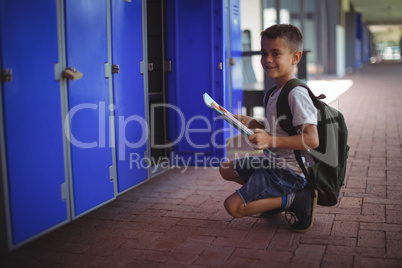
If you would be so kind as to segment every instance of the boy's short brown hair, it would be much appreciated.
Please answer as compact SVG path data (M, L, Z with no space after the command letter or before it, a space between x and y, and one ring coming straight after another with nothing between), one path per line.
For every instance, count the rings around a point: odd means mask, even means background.
M271 39L282 38L286 41L291 52L302 51L303 49L303 36L301 32L296 26L289 24L276 24L269 27L262 32L261 33L261 38L265 37Z

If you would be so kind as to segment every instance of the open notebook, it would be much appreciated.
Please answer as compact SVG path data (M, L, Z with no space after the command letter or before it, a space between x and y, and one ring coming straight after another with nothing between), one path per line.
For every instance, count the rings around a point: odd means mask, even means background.
M253 130L250 129L240 121L236 118L235 118L233 114L228 111L216 102L206 93L205 92L203 96L205 104L224 119L231 125L233 126L242 133L248 136L252 135L254 134ZM273 154L270 150L266 149L263 151L267 151L271 154Z

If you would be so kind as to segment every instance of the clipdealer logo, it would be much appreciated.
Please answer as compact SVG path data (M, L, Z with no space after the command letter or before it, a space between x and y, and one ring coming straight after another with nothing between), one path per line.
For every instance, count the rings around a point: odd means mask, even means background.
M224 120L219 115L215 116L212 121L207 117L203 115L195 115L188 119L179 107L169 104L155 104L151 105L151 111L162 108L168 110L176 114L177 122L176 138L172 141L166 144L156 144L154 137L149 133L155 133L156 129L155 122L155 118L151 118L151 125L149 125L146 119L138 115L131 115L127 117L121 116L113 116L111 112L115 111L115 105L106 105L105 101L97 104L91 103L85 103L77 105L71 108L64 121L64 129L67 139L71 145L82 149L101 148L118 148L117 161L129 161L130 167L138 166L143 167L147 167L164 162L177 166L187 166L190 164L197 166L218 165L222 162L229 159L208 156L201 152L196 153L197 150L202 151L209 148L221 149L225 148L242 146L239 142L246 142L249 146L254 147L247 139L238 139L238 144L230 143L222 138L227 132L229 137L233 132L234 128L224 123L224 127L214 130L213 123ZM143 147L149 140L151 149L161 149L170 148L175 145L184 140L187 145L194 149L194 156L181 157L172 153L168 157L157 159L150 159L136 152L130 152L130 149L137 149ZM337 142L338 138L338 131L331 131L327 131L327 139L333 143L326 143L327 150L323 153L311 151L316 158L332 166L338 166L338 156L339 152L328 149L337 147L332 144ZM87 127L88 119L94 120L97 116L97 131L92 130L90 135L82 135L79 129ZM133 129L135 125L136 140L129 140L127 137L127 128ZM196 137L200 135L210 135L209 140L198 141ZM116 138L111 130L111 124L114 124L117 135ZM155 115L155 111L150 113Z
M215 116L212 122L208 117L201 115L195 115L188 119L179 107L169 104L155 104L150 106L153 111L163 108L176 114L178 121L177 135L175 139L165 144L157 144L154 137L151 133L156 133L155 117L151 119L150 125L144 117L137 115L131 115L127 117L121 116L113 116L112 113L115 109L114 105L107 105L104 101L97 104L91 103L82 103L71 108L64 120L64 132L71 145L82 149L101 148L118 148L118 161L125 161L128 157L127 153L129 149L137 149L143 147L149 140L151 148L160 149L170 148L185 140L187 145L196 150L204 150L211 147L221 149L227 147L228 143L218 136L233 129L227 127L213 131L213 124L217 121L223 120L220 116ZM88 120L95 120L98 122L90 121L95 125L97 125L97 129L93 129L83 136L81 129L87 128ZM127 130L129 127L131 132L135 126L137 140L128 140ZM197 134L209 134L210 138L208 141L197 141ZM114 124L117 136L114 138L111 127ZM130 161L139 159L142 157L133 155ZM143 160L147 162L152 160ZM150 113L155 115L155 112Z

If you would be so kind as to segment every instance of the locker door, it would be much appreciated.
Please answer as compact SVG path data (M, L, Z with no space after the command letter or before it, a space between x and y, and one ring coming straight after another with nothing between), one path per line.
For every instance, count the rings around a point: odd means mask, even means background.
M58 52L57 17L56 1L50 1L45 5L39 5L33 1L26 0L22 1L2 0L0 4L1 50L1 68L12 70L12 80L1 84L1 112L4 116L0 120L4 127L4 139L0 148L5 148L3 158L6 163L7 172L3 171L6 177L5 186L8 197L8 224L12 228L10 248L52 227L69 220L67 196L63 196L62 191L65 179L61 104L59 83L55 79L54 64L59 61Z
M242 64L242 47L241 38L240 11L240 0L230 0L229 15L229 22L228 22L230 29L229 43L230 45L230 59L229 63L230 67L231 91L231 108L233 114L242 114L243 98L243 87Z
M168 110L169 138L172 142L174 151L173 164L180 165L195 165L202 166L217 165L225 155L224 122L204 105L203 94L206 92L219 103L227 107L224 95L224 72L225 64L224 55L223 0L167 0L166 5L166 59L172 61L172 72L167 75L167 88L168 102L176 107Z
M107 5L106 0L70 0L65 2L66 55L66 63L68 67L72 67L83 73L82 79L68 81L70 132L72 180L74 203L74 214L79 215L101 204L114 198L114 186L109 174L112 167L112 152L109 131L110 131L109 120L110 111L109 102L109 83L105 73L105 65L108 61L107 40Z
M117 159L117 167L118 191L121 192L131 187L148 178L148 172L147 167L142 160L144 159L146 148L146 133L144 95L144 82L140 67L140 63L143 59L142 32L142 7L141 0L133 0L130 2L126 2L119 0L112 0L112 46L113 64L119 65L119 73L114 74L113 79L113 83L115 110L116 141Z

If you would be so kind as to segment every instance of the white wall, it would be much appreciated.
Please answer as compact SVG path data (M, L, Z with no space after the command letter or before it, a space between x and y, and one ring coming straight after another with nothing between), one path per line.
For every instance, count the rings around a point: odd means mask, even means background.
M251 47L252 51L260 51L261 47L260 46L260 34L262 30L262 19L261 0L240 0L241 23L241 27L242 31L247 29L251 31ZM256 56L253 56L252 59L253 66L257 81L262 82L264 81L264 73L260 64L260 57Z

